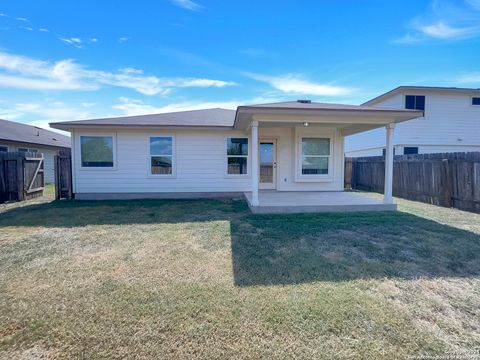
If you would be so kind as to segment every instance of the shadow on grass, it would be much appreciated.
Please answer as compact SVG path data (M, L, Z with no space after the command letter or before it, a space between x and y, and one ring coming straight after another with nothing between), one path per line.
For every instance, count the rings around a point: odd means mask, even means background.
M420 277L432 278L443 277L475 277L480 275L480 235L406 213L397 212L266 215L252 215L243 200L132 200L91 202L59 201L11 209L0 213L0 227L10 226L79 227L90 225L151 224L195 222L206 222L220 220L229 221L231 249L234 282L237 286L298 284L319 281L343 281L384 277L410 279Z

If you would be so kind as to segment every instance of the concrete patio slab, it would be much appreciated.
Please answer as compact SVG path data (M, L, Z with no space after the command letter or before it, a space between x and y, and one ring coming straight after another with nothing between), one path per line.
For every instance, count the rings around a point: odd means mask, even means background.
M382 201L362 195L349 192L284 192L263 190L259 192L259 206L251 206L251 193L246 191L245 196L250 208L253 213L294 213L317 212L347 212L370 211L394 211L398 208L396 204L384 204Z

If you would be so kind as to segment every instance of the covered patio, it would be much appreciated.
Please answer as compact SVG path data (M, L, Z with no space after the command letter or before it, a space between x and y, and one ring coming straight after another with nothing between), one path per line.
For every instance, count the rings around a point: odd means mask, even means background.
M257 213L331 212L372 211L389 211L396 210L392 195L393 179L393 144L395 124L423 116L423 112L415 110L378 108L370 106L362 106L316 103L306 100L291 102L238 107L234 127L245 131L251 139L251 190L244 193L251 211ZM346 136L381 127L385 128L385 185L383 201L349 192L344 192L344 140ZM268 151L268 156L264 156L263 150ZM266 166L270 166L269 172L265 172Z

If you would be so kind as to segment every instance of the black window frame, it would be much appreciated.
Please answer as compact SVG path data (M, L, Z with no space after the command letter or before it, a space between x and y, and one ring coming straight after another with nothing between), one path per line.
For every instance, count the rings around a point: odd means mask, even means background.
M426 111L425 110L426 96L424 95L411 95L407 94L406 96L405 94L405 109Z
M473 106L480 106L480 97L472 97L471 104Z

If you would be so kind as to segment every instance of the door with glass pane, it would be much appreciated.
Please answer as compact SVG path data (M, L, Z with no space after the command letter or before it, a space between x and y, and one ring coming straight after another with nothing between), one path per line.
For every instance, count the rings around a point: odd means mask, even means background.
M259 143L259 189L276 189L276 170L277 166L276 151L276 140L260 140Z

